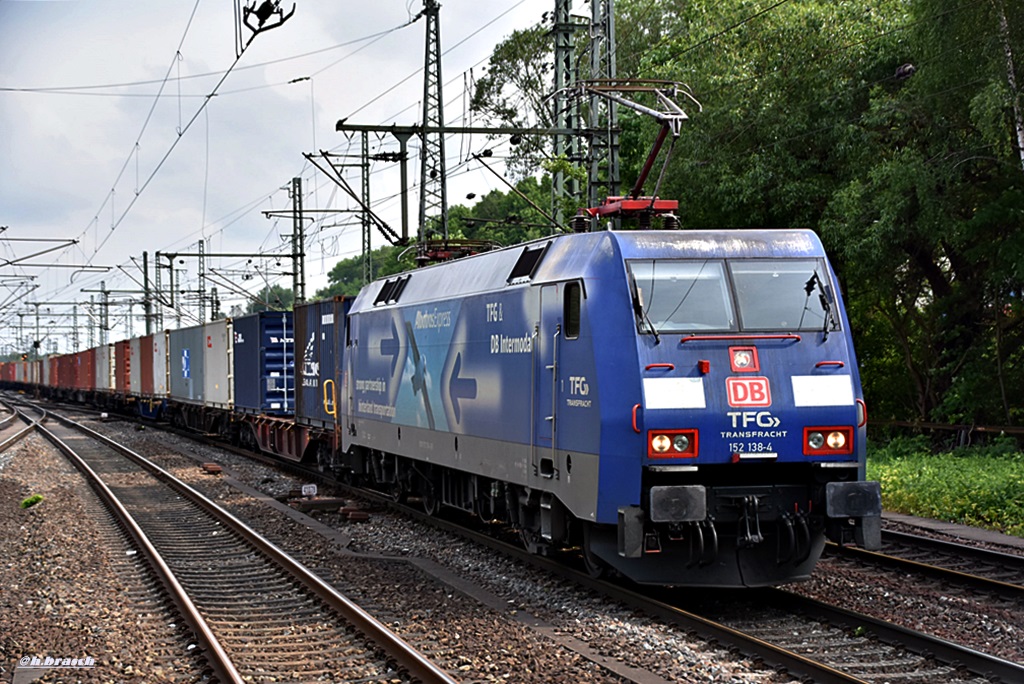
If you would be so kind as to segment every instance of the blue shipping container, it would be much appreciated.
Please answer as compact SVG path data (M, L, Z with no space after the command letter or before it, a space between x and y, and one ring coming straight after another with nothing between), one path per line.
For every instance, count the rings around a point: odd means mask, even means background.
M343 357L346 341L346 318L353 299L340 297L295 306L295 336L297 347L296 371L297 381L296 421L301 424L331 429L340 421L338 414L344 391Z
M266 311L233 319L234 404L236 409L248 413L275 415L293 415L295 410L295 376L293 315L291 311L279 312Z

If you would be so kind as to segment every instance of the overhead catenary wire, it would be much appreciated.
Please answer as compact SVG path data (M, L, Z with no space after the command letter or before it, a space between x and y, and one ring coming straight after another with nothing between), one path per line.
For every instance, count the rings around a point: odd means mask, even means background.
M228 226L246 218L246 211L251 212L255 207L244 208L239 213L211 220L201 216L201 224L196 231L176 242L179 243L199 238L214 239L218 236L222 237ZM127 205L131 200L132 191L127 191L119 185L114 191L111 201L108 205L102 208L102 213L111 212L111 231L116 230L118 225L122 225L122 229L128 222L124 215ZM75 248L83 251L83 257L92 257L91 262L95 264L96 253L102 254L105 245L109 244L111 237L109 232L104 235L104 228L109 226L99 226L99 219L93 219L87 228L90 239L94 230L99 233L93 243L97 248L91 249L93 245L88 245L89 240ZM138 152L138 145L133 145L130 163L136 173L135 187L140 191L145 189L147 183L153 183L153 173L148 174L144 173L145 169L136 169L143 157ZM77 291L80 287L92 287L105 277L102 273L97 274L85 273L84 278L80 276L77 283L60 287L62 291L73 289ZM328 235L345 231L352 231L352 226L329 226L325 231ZM375 205L394 202L397 195L389 195L380 201L374 200ZM468 171L460 168L452 168L452 177L461 176ZM180 127L183 133L187 128L187 118L183 113ZM503 16L505 11L500 16L489 21L487 25L492 25ZM221 85L218 94L228 94ZM272 228L268 233L268 237L273 235ZM308 184L307 189L313 188L313 184ZM379 170L381 165L377 165L374 170ZM307 239L311 241L312 237L307 234ZM209 100L209 94L205 98L205 102ZM472 35L479 33L478 28ZM264 200L268 196L264 196L259 199ZM166 88L163 94L166 98ZM208 109L202 112L208 114ZM323 183L314 186L321 187ZM182 75L182 79L189 78ZM453 48L444 51L449 52ZM125 223L119 223L122 219ZM88 248L88 254L84 248ZM460 45L466 41L462 40ZM214 135L211 130L210 135Z
M110 238L115 230L119 227L134 206L137 200L157 175L180 141L207 106L221 85L230 73L234 65L241 58L236 58L235 62L225 72L208 96L174 139L168 149L142 185L138 189L125 209L111 226L110 230L93 252L93 256L100 251Z
M112 221L113 225L111 229L113 231L117 226L120 222L119 220L115 221L113 218L115 211L113 205L113 197L111 201ZM138 151L138 144L134 145L135 159L137 165L139 158ZM140 186L137 181L137 191L140 191L145 188L147 183L152 179L152 175L147 181L146 184L143 184ZM106 238L107 239L109 239L109 233L105 239L101 242L94 252L98 251L106 242ZM208 224L206 222L204 218L200 230L200 234L205 229ZM90 228L94 228L98 229L98 221L95 221L90 224ZM464 171L458 170L457 175L461 175ZM453 169L453 175L456 175L456 170L457 169ZM223 228L217 233L223 234ZM386 201L389 198L385 198ZM123 219L124 214L122 214Z
M112 223L111 232L113 232L121 222L127 214L130 209L132 204L134 204L135 199L133 198L128 207L121 213L120 218L112 218ZM153 177L158 170L160 165L159 164L155 170L150 175L147 179L145 183L142 183L139 187L139 193L152 181ZM99 242L98 246L93 250L93 256L97 253L101 247L105 244L110 237L110 233L108 233L103 240ZM197 116L193 116L192 120L187 125L183 127L182 134L194 121ZM90 228L94 226L98 227L98 220L94 220L94 221L90 223ZM203 225L201 228L200 232L201 234L207 225L205 221L203 221ZM165 154L164 160L161 161L161 165L168 155L170 154L170 149L167 154ZM487 24L489 25L498 19L496 18ZM204 104L209 101L209 95L204 102ZM479 29L470 35L474 35L479 32ZM110 194L112 196L116 194L116 190ZM498 18L500 18L500 16L504 16L505 13L502 13ZM460 44L466 40L464 40L459 43ZM223 75L221 80L223 81ZM516 4L521 4L520 2ZM178 141L176 139L175 143ZM172 147L173 150L173 144Z
M142 137L147 129L165 86L170 76L173 67L178 63L178 59L199 5L200 0L196 0L190 15L174 56L160 85L159 90L144 120L140 131L137 136L130 152L112 184L112 188L96 212L96 220L108 202L112 202L116 187L120 181L133 156L136 152L141 142ZM78 240L82 240L88 228L79 235ZM136 193L136 198L141 190L137 186Z
M100 84L88 84L65 86L25 87L0 86L0 92L11 92L53 94L74 94L78 93L120 97L153 97L152 93L88 93L84 91L105 90L164 84L167 78ZM411 22L406 23L372 34L336 44L332 46L285 57L236 67L236 72L261 68L298 60L368 41L374 41L408 26ZM222 72L216 71L181 76L179 80L186 81L220 76ZM188 97L205 97L201 94L188 95ZM335 66L343 60L338 60L327 67ZM271 84L265 87L273 87L280 84ZM356 53L350 53L344 59Z

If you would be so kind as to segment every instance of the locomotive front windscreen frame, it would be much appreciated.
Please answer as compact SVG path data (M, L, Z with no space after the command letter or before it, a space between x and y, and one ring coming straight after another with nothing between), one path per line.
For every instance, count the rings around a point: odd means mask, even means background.
M819 275L829 273L823 260L814 258L791 259L632 259L626 261L635 298L638 332L648 334L766 332L832 332L840 329L832 287Z

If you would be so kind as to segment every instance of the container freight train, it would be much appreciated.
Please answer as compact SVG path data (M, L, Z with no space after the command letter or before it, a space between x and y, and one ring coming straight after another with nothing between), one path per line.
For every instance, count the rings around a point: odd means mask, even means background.
M634 231L566 234L421 269L370 283L353 299L340 298L297 306L294 314L262 314L175 331L2 370L11 385L124 409L226 437L287 459L309 461L344 477L375 484L399 498L416 497L430 513L448 507L513 524L530 550L541 553L577 547L594 571L611 569L639 583L729 587L774 585L809 577L827 539L875 548L879 545L880 494L877 482L864 482L866 413L849 327L836 280L817 237L810 231Z

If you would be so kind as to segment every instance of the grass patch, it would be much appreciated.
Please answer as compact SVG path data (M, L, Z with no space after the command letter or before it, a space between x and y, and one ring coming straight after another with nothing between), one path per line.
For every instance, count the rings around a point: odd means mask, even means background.
M33 506L42 501L44 497L39 494L34 494L21 501L20 508L25 509L29 508Z
M884 446L870 448L867 470L869 480L877 480L881 483L883 506L886 510L985 528L1024 538L1024 453L1018 451L1013 440L996 440L990 445L936 453L924 438L898 438Z

